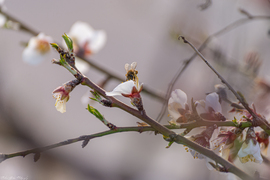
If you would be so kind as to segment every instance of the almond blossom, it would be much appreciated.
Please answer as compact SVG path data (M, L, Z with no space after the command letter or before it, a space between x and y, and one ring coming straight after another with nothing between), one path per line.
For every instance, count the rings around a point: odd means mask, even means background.
M129 97L131 100L131 104L137 107L139 111L143 111L143 107L142 100L140 95L140 91L141 93L143 87L141 83L141 86L138 81L128 80L130 81L127 81L118 85L114 90L110 92L106 92L106 95L109 96L114 96L121 95L125 97Z
M32 65L36 65L47 58L50 51L50 44L53 40L52 38L42 33L41 32L38 36L34 37L31 38L29 42L27 47L24 50L22 54L22 57L23 61Z
M72 26L68 34L70 36L73 41L73 46L75 54L80 55L78 56L88 57L93 54L97 53L99 50L103 48L106 42L106 32L103 30L94 30L90 25L85 22L77 21ZM76 60L76 67L84 74L88 72L90 68L90 65L81 59L77 57Z
M242 145L238 153L238 156L241 162L243 163L250 162L248 161L259 163L261 164L263 160L261 155L259 143L256 140L256 136L253 127L250 127L247 132L246 139Z
M217 93L215 92L208 94L205 99L205 100L196 101L196 108L199 115L204 119L214 121L225 121L226 119L222 114L222 110L221 105L219 101L219 97Z
M185 116L186 112L190 109L188 109L187 100L187 96L185 92L179 89L175 89L177 90L172 91L171 96L168 102L168 110L169 114L172 119L170 122L172 124L183 122L186 122L187 120Z
M120 84L116 87L110 92L106 92L106 95L109 96L114 96L121 95L125 97L135 97L139 96L139 94L142 90L142 83L140 86L139 83L132 80L130 80L125 82L124 82Z
M55 106L57 110L58 111L62 113L66 112L66 103L69 99L70 95L69 94L70 91L63 86L60 86L53 91L53 96L56 100Z
M79 84L79 81L77 79L66 83L61 86L60 86L53 91L53 96L56 100L55 106L58 111L62 113L66 112L66 104L69 99L70 95L69 95L72 90Z
M68 34L71 38L73 41L74 45L74 52L79 55L86 56L88 56L98 52L105 45L106 39L106 34L104 30L94 30L90 25L85 22L77 21L78 22L74 23L70 30Z

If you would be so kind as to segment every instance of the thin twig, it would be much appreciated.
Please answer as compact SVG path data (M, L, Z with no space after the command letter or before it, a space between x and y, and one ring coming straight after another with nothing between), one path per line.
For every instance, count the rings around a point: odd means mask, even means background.
M252 18L248 17L240 19L228 25L217 32L207 37L207 38L201 45L198 49L199 51L203 51L207 46L208 42L209 44L213 38L220 36L236 28L253 20L261 20L265 19L266 20L270 20L270 16L252 16ZM184 61L183 66L179 68L172 80L169 84L166 94L164 103L163 104L162 108L156 120L160 122L166 111L168 103L169 98L173 87L177 80L187 68L192 61L197 57L197 53L194 53L189 59L185 60Z

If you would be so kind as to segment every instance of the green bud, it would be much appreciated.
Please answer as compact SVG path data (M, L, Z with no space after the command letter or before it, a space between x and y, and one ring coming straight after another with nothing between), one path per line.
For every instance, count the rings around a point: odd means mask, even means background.
M88 106L87 110L92 114L102 121L104 120L104 118L97 109L96 109L88 104Z
M71 38L65 33L66 34L62 35L63 39L64 39L67 46L70 52L73 52L73 42Z

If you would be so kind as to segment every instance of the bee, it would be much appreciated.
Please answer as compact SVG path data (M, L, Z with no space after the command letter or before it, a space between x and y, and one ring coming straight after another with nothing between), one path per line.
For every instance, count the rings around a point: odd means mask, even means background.
M125 68L126 72L127 72L125 76L126 76L126 81L131 80L136 81L138 77L137 78L138 71L135 69L137 65L137 62L133 62L131 65L127 64L125 64Z

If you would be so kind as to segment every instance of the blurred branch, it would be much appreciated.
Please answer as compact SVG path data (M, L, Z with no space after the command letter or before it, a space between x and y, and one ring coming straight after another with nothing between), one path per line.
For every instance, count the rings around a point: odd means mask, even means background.
M200 5L199 4L199 8L202 10L206 10L210 5L211 7L212 1L210 0L205 0L205 3L204 3Z
M252 21L253 20L270 20L270 16L250 16L237 20L234 22L230 24L213 34L207 37L206 39L201 45L198 49L198 51L202 51L206 48L208 43L210 43L213 38L218 37L240 26ZM192 61L197 57L197 53L194 53L189 59L185 60L184 61L183 66L179 68L179 69L174 76L169 84L166 94L164 103L163 104L162 108L157 118L157 121L160 121L164 115L166 111L168 102L169 97L170 99L170 94L172 90L174 85L178 79L187 68Z
M114 79L124 83L125 79L119 76L101 65L97 64L94 60L88 59L87 59L81 55L77 57L81 59L84 61L89 64L89 65L102 73L106 74L109 79ZM27 32L33 35L34 36L36 36L40 33L29 26L22 22L18 19L14 17L8 13L4 11L1 11L2 14L6 16L9 20L16 22L20 24L20 30ZM165 99L163 94L161 93L156 92L155 90L150 88L146 86L144 86L143 92L161 101L164 101ZM61 43L56 43L59 44Z

